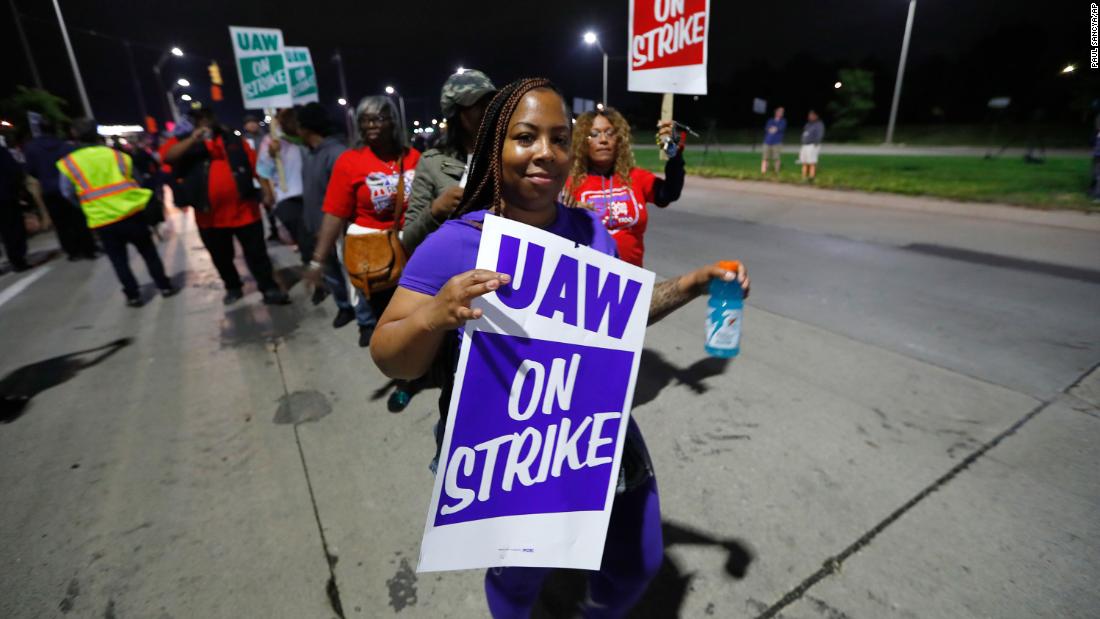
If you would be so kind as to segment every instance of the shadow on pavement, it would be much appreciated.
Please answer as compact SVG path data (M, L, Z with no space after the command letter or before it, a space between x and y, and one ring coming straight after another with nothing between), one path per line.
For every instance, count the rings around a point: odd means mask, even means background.
M29 252L26 257L27 264L32 268L36 267L51 261L63 254L59 249L51 249L49 250L42 250ZM0 268L0 275L4 275L13 271L11 264L6 261Z
M631 619L662 619L679 617L695 573L678 564L667 551L674 546L710 546L727 553L724 569L727 576L736 580L743 579L754 556L743 541L733 538L719 538L667 520L662 522L663 541L665 550L662 566L645 593L627 617ZM548 578L531 617L537 619L579 616L576 610L585 597L587 572L580 570L555 570Z
M129 338L123 338L98 347L66 354L27 365L14 370L0 380L0 423L11 423L23 415L32 398L44 391L62 384L77 376L82 370L95 366L123 348L131 344L133 340Z
M633 407L637 408L654 400L660 392L674 382L687 386L694 394L702 395L710 389L703 381L708 378L724 374L731 359L705 357L684 368L677 367L669 362L659 353L647 348L642 350L640 366L633 401Z
M139 291L139 295L142 300L147 303L160 294L155 283L150 281L140 286ZM169 279L175 289L181 290L188 284L190 272L185 270L170 276Z

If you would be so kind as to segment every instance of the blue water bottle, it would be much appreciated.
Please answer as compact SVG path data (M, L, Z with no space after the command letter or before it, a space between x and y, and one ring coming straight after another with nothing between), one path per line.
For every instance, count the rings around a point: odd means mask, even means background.
M740 350L741 328L743 313L743 293L740 283L735 280L727 282L717 278L711 280L709 284L710 295L707 313L705 351L712 356L722 358L732 358L737 356ZM726 270L736 273L739 267L738 261L719 261L718 266Z

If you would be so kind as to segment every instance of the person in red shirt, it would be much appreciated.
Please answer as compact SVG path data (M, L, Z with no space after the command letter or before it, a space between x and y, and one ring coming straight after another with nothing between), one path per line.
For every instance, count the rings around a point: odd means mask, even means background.
M290 299L274 280L272 263L267 253L259 207L259 195L253 184L256 155L247 143L218 122L211 110L203 109L191 113L195 127L184 140L174 136L161 147L162 160L171 165L178 192L177 202L193 207L200 236L226 288L223 304L230 305L243 297L243 284L235 265L234 237L241 244L246 262L262 294L264 304L289 304Z
M408 145L397 108L389 96L367 96L356 106L360 134L357 147L346 151L337 159L332 171L322 208L324 215L310 267L305 277L316 285L320 282L320 266L332 251L342 231L349 236L394 228L399 199L402 213L411 189L415 168L421 153ZM358 294L359 303L369 303L371 313L361 312L359 326L361 346L367 347L377 321L393 294L392 290L370 295L369 300ZM403 195L397 196L397 189L403 175Z
M332 171L322 208L324 214L315 251L304 278L315 287L320 285L323 265L341 233L348 235L365 234L392 229L399 222L394 218L397 213L404 214L413 182L415 168L420 158L420 152L408 145L402 118L392 98L385 96L369 96L362 99L355 110L360 133L356 148L345 151L336 161ZM357 297L360 347L368 347L376 325L394 293L392 289L371 294L367 300L360 291L354 291ZM399 381L388 402L390 410L396 412L404 409L413 395L405 381ZM398 195L399 184L403 191Z
M684 165L681 148L666 162L664 179L636 166L631 146L631 130L625 118L615 109L604 109L585 113L576 119L573 135L573 163L570 177L566 184L565 192L572 200L595 210L616 242L620 259L642 267L644 254L644 234L648 223L647 203L665 207L680 197L684 179ZM658 124L658 137L672 135L672 121L663 121Z

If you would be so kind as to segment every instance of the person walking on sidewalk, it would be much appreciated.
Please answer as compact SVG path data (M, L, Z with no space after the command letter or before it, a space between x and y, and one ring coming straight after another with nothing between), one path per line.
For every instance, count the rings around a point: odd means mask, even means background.
M30 268L26 260L27 246L26 230L19 198L25 174L22 167L5 146L0 146L0 238L12 270L18 272Z
M323 203L324 214L311 264L323 265L335 248L343 230L345 237L373 234L394 228L404 211L420 153L409 146L398 109L393 99L386 96L367 96L362 99L355 110L360 133L357 147L343 152L334 165ZM377 321L393 294L391 289L371 294L367 300L371 313L369 324L359 324L359 346L368 347ZM315 268L306 272L307 279L315 286L320 280L320 272ZM364 297L363 291L357 291L355 297Z
M273 276L273 268L265 243L257 190L253 184L254 176L255 154L243 140L218 122L211 109L192 110L193 127L184 138L173 137L162 146L162 159L171 165L181 194L180 202L193 206L200 236L226 288L223 304L229 305L243 298L243 283L234 263L235 253L234 238L240 243L248 267L256 281L265 304L290 304L289 296L278 286Z
M53 124L44 117L40 124L41 134L28 142L23 149L29 174L38 180L41 186L43 201L51 218L61 247L71 261L83 259L93 259L97 257L97 249L95 241L85 221L85 217L79 206L71 202L61 194L57 162L73 150L72 144L59 138Z
M808 113L807 122L801 136L800 160L802 164L802 178L811 182L815 180L819 155L825 131L824 123L820 119L816 111L811 109Z
M265 208L273 208L276 217L284 226L297 246L303 265L308 264L311 254L306 245L312 245L304 242L302 183L302 147L293 140L298 139L298 122L294 108L279 110L277 115L280 134L277 138L274 130L263 138L257 152L256 170L260 180ZM282 168L280 173L279 162Z
M769 160L773 162L777 177L780 172L782 144L787 126L787 122L784 116L785 111L783 107L777 107L774 111L774 117L766 121L763 145L763 154L761 168L762 175L767 173Z
M502 88L487 107L476 143L464 198L450 220L425 240L406 267L394 297L381 318L371 346L373 360L384 374L396 379L418 377L434 366L443 381L442 394L450 394L458 365L459 333L468 321L482 317L482 309L470 305L475 298L510 285L512 274L475 269L483 222L489 213L536 227L609 256L617 255L616 244L594 211L567 207L557 201L571 170L571 126L562 94L550 81L536 77L515 82ZM631 415L626 435L618 486L614 495L600 569L588 572L589 591L578 614L585 617L622 617L633 607L661 566L664 551L657 484L641 432ZM504 567L488 569L484 581L489 614L496 619L529 617L551 567ZM651 325L706 292L710 280L739 281L746 297L751 286L743 265L734 273L716 265L702 267L654 286L648 317Z
M178 292L167 276L142 213L152 196L152 191L139 186L133 176L133 162L129 155L101 144L95 119L85 118L74 121L72 128L73 137L78 141L78 147L55 163L59 174L59 193L77 198L86 220L86 225L97 232L119 280L129 307L139 307L145 304L139 293L138 284L130 267L127 246L132 244L144 260L148 271L163 296L168 297Z
M255 152L259 152L259 147L265 135L259 121L258 117L252 114L246 114L243 119L242 133L241 137L249 146ZM280 241L277 220L272 206L262 203L263 208L266 214L269 227L268 241ZM257 189L261 188L258 180L254 180L254 185Z
M441 143L423 153L417 166L406 215L406 223L402 235L402 244L411 255L422 241L448 219L462 198L464 188L459 184L467 172L467 158L472 151L485 107L498 89L482 71L467 69L449 77L443 85L440 102L441 108L446 124L446 131Z
M315 102L305 105L299 113L299 133L305 146L303 157L302 175L303 219L307 255L313 255L324 214L322 208L327 187L337 159L347 148L341 140L331 135L333 128L332 120L321 104ZM343 268L334 252L330 252L323 263L310 263L306 271L320 271L324 286L315 286L313 300L315 305L323 301L326 291L332 295L338 310L332 324L333 328L340 328L355 320L361 325L372 325L375 320L365 297L358 294L357 301L353 306Z

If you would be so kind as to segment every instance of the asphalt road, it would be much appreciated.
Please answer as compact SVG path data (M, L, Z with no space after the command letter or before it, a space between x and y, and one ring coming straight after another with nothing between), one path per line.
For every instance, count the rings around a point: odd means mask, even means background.
M1100 375L1100 233L1035 224L739 192L731 184L692 178L680 203L651 213L646 265L664 277L724 256L745 259L753 278L741 357L728 364L703 355L701 300L650 328L633 411L647 436L661 483L666 562L634 617L1092 617L1100 613L1100 477ZM290 308L265 308L255 292L231 308L220 305L220 285L188 219L180 219L162 249L185 293L135 310L124 308L108 264L53 260L27 273L0 275L0 392L31 397L0 426L1 617L332 617L337 603L346 617L485 617L480 572L414 573L429 493L435 391L420 393L400 416L385 412L386 382L355 343L353 328L331 329L332 304L313 308L298 285ZM579 574L558 573L548 583L535 616L564 616L583 590ZM283 266L294 262L287 247L272 252Z

